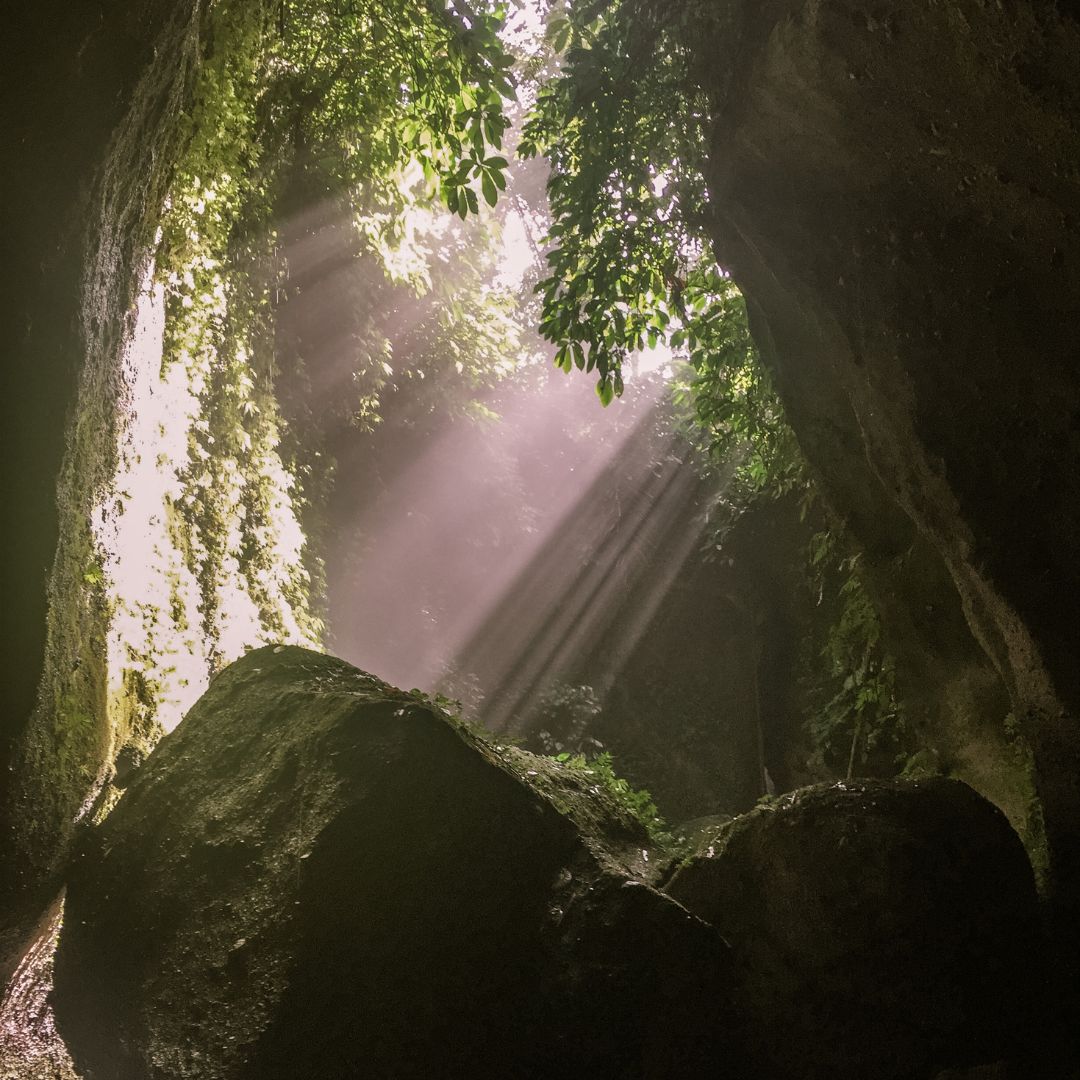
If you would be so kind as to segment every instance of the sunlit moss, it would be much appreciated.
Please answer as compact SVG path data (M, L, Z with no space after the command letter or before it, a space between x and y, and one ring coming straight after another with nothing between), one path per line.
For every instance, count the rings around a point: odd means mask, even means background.
M260 341L250 304L229 305L238 288L214 270L209 281L198 281L194 274L174 276L166 286L148 283L142 294L126 375L126 417L120 432L119 469L99 515L99 544L107 553L107 577L112 609L109 658L113 730L133 733L131 685L145 690L139 705L169 728L203 690L212 672L253 645L280 639L317 647L323 628L309 606L310 575L304 565L305 536L291 501L297 486L277 451L281 423L272 386L255 382L252 353Z

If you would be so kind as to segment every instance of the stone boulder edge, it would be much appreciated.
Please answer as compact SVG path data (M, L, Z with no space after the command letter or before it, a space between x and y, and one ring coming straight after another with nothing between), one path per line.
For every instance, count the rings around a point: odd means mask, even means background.
M257 649L222 672L176 730L162 741L106 822L83 841L69 883L66 915L56 962L54 998L58 1024L86 1080L293 1080L297 1077L745 1077L732 1036L728 947L716 932L649 884L649 837L619 806L555 763L481 740L425 700L403 693L340 661L293 646Z
M1045 954L1033 874L1024 848L1001 811L959 780L931 778L922 780L851 780L801 789L770 802L718 829L661 884L667 893L718 929L733 947L748 1052L760 1074L818 1080L896 1080L934 1075L942 1069L1054 1054L1042 1018L1048 1004Z

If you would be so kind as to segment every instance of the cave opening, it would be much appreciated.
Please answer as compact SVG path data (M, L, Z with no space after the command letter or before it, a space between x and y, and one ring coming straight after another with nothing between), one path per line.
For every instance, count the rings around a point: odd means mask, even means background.
M11 557L6 560L13 634L3 733L0 1076L141 1077L705 1075L896 1077L1075 1075L1080 849L1075 608L1080 267L1080 34L1059 5L888 5L554 0L197 0L100 3L65 17L51 0L27 24L3 107L5 208L16 247L1 290L10 319Z

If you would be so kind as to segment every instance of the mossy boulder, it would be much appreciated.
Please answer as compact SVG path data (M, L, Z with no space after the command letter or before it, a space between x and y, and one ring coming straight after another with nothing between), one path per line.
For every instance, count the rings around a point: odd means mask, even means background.
M717 830L664 886L668 893L719 930L733 948L750 1053L764 1076L860 1080L929 1076L941 1069L1027 1056L1039 1042L1041 943L1033 875L1021 842L999 810L960 781L936 778L916 781L849 781L803 789L769 803Z
M649 884L657 853L642 826L582 772L480 739L421 697L400 692L334 658L280 645L254 651L221 673L191 712L136 773L118 806L83 846L71 879L56 969L55 1005L59 1026L81 1071L94 1080L385 1077L744 1077L728 1035L729 950L718 933Z

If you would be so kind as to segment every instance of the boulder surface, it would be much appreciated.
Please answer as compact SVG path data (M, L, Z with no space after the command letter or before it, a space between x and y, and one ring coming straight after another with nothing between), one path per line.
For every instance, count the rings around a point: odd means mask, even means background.
M58 1025L85 1080L291 1080L295 1078L550 1078L905 1080L999 1060L1024 1060L1041 1038L1040 937L1032 872L1022 845L1001 812L959 781L853 781L791 793L706 834L696 856L670 864L638 821L594 773L482 739L417 693L404 693L334 658L279 645L254 651L219 675L198 704L137 772L113 813L83 841L71 879L55 974Z
M1041 950L1033 872L1020 841L998 809L958 780L935 778L916 781L858 780L802 789L742 816L715 832L664 886L667 892L719 930L733 947L749 1052L762 1075L882 1080L931 1076L941 1069L1025 1056L1039 1040Z
M718 933L648 883L657 854L643 828L582 771L483 741L418 695L402 693L338 660L292 646L256 650L224 671L136 775L112 815L84 844L71 879L56 969L55 1007L61 1031L87 1080L292 1080L302 1077L711 1077L746 1076L729 1039L729 950Z

